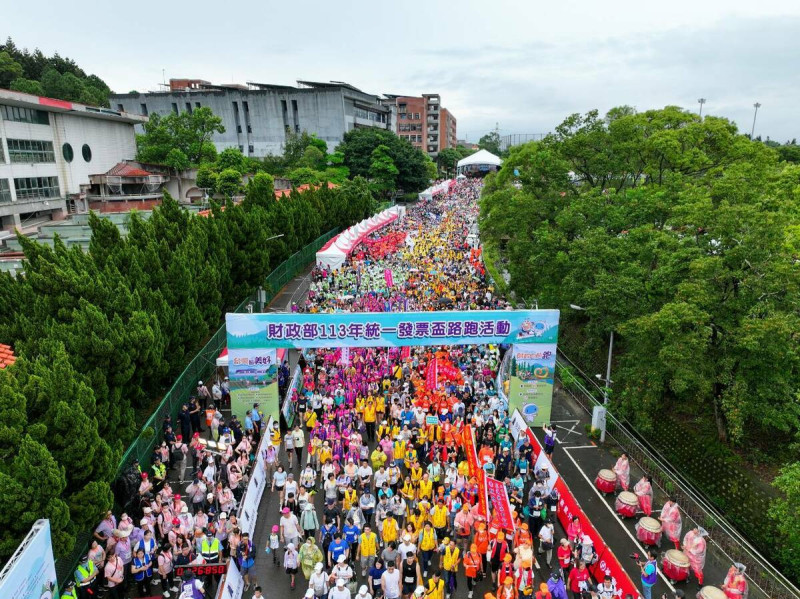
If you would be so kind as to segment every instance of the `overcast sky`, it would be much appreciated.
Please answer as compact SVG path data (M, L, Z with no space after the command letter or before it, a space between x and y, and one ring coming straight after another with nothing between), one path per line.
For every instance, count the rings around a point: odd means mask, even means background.
M292 85L297 79L346 81L369 93L441 93L443 103L458 119L458 137L475 141L498 123L501 134L550 132L569 113L629 104L641 110L675 104L696 111L698 97L708 98L703 113L729 117L748 133L753 120L753 102L761 102L755 132L782 142L800 135L800 3L796 0L673 0L669 3L638 0L560 0L553 2L490 0L427 1L295 0L287 2L244 0L227 3L207 0L116 3L74 0L68 3L44 3L38 11L26 2L3 2L0 36L11 35L19 47L39 48L47 54L57 51L76 60L81 67L102 77L117 92L156 90L163 76L201 78L217 83L256 81Z

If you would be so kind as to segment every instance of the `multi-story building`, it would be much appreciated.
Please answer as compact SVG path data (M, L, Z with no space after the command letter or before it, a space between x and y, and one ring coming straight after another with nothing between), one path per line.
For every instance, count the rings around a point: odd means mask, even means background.
M145 122L147 118L106 108L92 107L70 102L0 89L0 229L22 228L40 222L64 218L69 213L79 209L81 185L87 183L91 174L107 171L122 160L134 158L136 153L134 126Z
M200 80L170 80L171 91L146 93L116 94L111 97L111 105L119 110L143 115L191 112L201 107L207 107L224 122L225 132L215 134L212 140L218 150L237 146L246 156L257 157L281 154L288 134L306 131L326 141L330 152L342 141L345 133L357 127L372 127L394 130L391 108L381 104L377 96L362 91L346 83L338 82L327 83L298 81L298 87L256 83L248 83L247 87L239 85L212 85Z
M424 94L419 97L387 94L384 103L390 105L396 113L396 133L417 148L433 157L445 148L457 146L457 121L451 112L441 106L441 99L439 94Z

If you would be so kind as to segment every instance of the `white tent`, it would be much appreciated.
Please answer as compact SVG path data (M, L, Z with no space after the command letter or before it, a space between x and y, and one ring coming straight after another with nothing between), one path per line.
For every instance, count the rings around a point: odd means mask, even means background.
M439 193L446 192L449 188L451 182L452 181L448 179L428 188L424 190L418 194L418 200L430 200L435 195Z
M406 211L404 207L396 206L385 210L349 228L328 242L316 255L318 266L326 267L334 270L339 268L344 262L346 258L364 238L373 232L404 216Z
M461 173L466 170L472 170L468 167L476 166L496 167L492 170L499 168L503 160L483 148L475 153L457 162L457 171ZM488 168L486 169L478 169L481 170L489 170Z

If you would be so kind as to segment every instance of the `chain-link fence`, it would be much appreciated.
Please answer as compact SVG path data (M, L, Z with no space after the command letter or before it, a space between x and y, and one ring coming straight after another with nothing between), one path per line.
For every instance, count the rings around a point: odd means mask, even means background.
M167 416L176 417L181 405L187 402L192 395L196 393L198 381L208 379L215 371L217 358L226 344L226 328L224 323L196 355L179 376L142 428L139 435L124 454L117 468L115 482L137 459L143 471L149 469L155 447L161 442L163 436L161 425ZM334 228L302 248L283 262L266 277L263 287L265 292L264 305L269 304L282 287L313 262L317 251L339 231ZM61 586L72 576L81 556L85 555L92 537L91 531L77 535L74 551L56 561L57 577ZM232 312L241 313L248 311L248 306L258 301L258 293L254 292L243 300Z
M627 454L631 462L652 477L652 484L660 488L666 495L675 497L681 509L684 520L684 531L699 525L709 532L707 561L716 560L723 572L734 562L740 562L747 566L747 575L750 580L750 597L761 599L800 599L800 591L768 561L690 481L626 422L622 422L609 413L606 417L606 446L615 447ZM601 390L572 363L559 349L557 373L563 390L590 415L595 405L602 405ZM716 474L721 479L725 479L727 472L721 471ZM700 455L696 459L703 460L709 457ZM766 516L765 511L761 515L762 521Z

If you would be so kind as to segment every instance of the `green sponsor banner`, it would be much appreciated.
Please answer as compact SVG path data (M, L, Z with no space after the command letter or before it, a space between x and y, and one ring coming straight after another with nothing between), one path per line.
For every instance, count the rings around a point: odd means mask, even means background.
M509 370L509 413L513 413L516 408L529 426L538 426L550 421L556 356L556 344L543 344L515 344L512 348L512 360Z
M280 415L279 393L277 379L264 384L244 382L232 382L231 387L231 407L232 415L236 415L243 425L247 410L252 410L255 403L259 404L258 410L263 414L265 421L272 417L277 423Z

